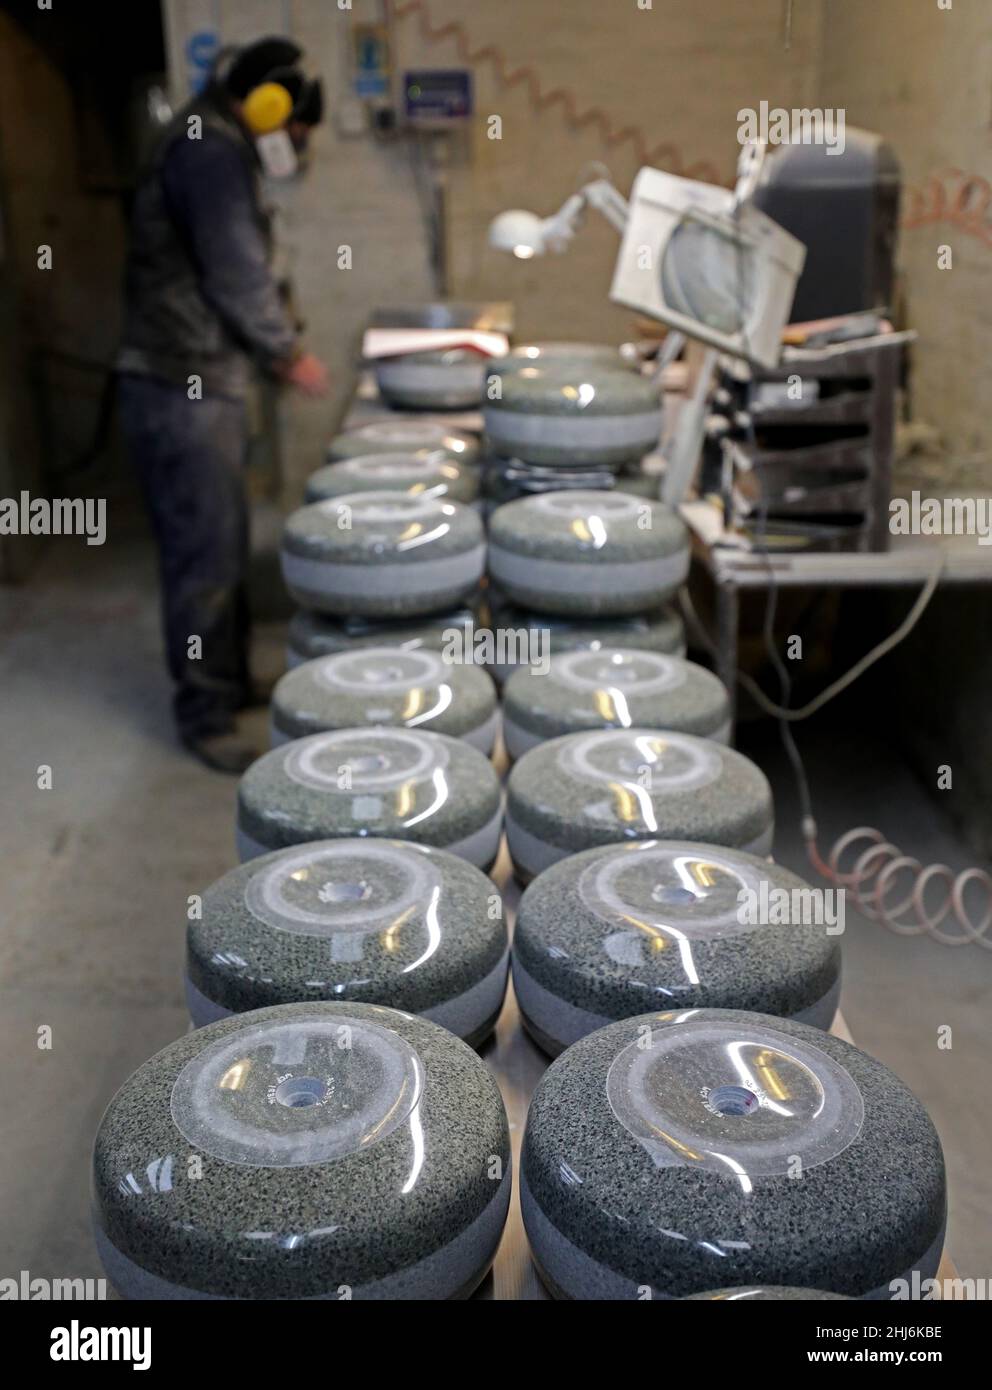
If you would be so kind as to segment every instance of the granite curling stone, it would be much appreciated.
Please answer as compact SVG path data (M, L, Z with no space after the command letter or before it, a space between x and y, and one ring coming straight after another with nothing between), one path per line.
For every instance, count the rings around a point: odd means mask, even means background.
M447 423L423 419L385 419L355 427L333 438L327 450L327 462L332 463L370 454L393 452L417 452L423 450L438 452L469 465L478 463L480 450L477 438L471 434L452 429Z
M438 651L405 650L383 646L323 657L296 667L278 680L271 701L272 746L329 729L371 725L416 728L460 738L488 755L492 751L498 724L497 697L492 678L480 667L446 661Z
M138 1300L429 1300L465 1297L485 1277L504 1225L510 1190L510 1148L506 1116L496 1083L475 1052L445 1028L399 1011L349 1002L281 1005L222 1020L178 1039L140 1067L118 1091L101 1120L93 1155L94 1228L98 1250L112 1285L124 1298Z
M833 1022L840 991L841 957L837 921L816 923L811 888L788 870L741 851L690 842L647 840L593 848L552 865L531 882L519 904L513 942L513 985L524 1025L543 1049L553 1055L594 1030L652 1007L731 1008L786 1017L824 1029Z
M727 744L730 736L730 706L725 687L717 677L700 666L677 657L632 649L604 647L594 652L570 652L552 656L545 672L529 666L514 673L504 691L503 719L504 739L509 756L514 760L541 742L569 733L601 728L638 726L686 732Z
M725 1284L765 1284L823 1289L858 1299L890 1299L899 1278L931 1277L939 1262L947 1208L941 1143L927 1114L913 1094L884 1066L841 1039L792 1021L738 1011L690 1010L636 1016L601 1029L578 1041L554 1062L539 1083L528 1112L520 1175L521 1210L534 1259L550 1290L561 1297L589 1299L681 1298Z
M598 651L605 647L619 647L684 656L686 651L685 627L676 609L665 606L637 615L610 619L571 620L546 616L511 604L496 593L490 596L491 626L494 636L500 635L502 640L493 644L495 656L488 669L499 684L504 684L515 671L530 665L546 670L549 659L560 653L576 651Z
M723 845L762 855L770 852L774 820L771 788L761 770L742 754L714 742L682 733L633 728L565 735L531 749L512 767L507 787L506 828L508 847L518 881L525 882L558 860L598 845L646 839L676 839Z
M483 413L485 438L492 452L536 465L574 467L619 466L638 459L657 447L661 430L661 406L658 388L648 379L627 370L579 364L571 371L564 371L560 363L550 368L528 366L505 374L489 374Z
M439 350L427 350L393 358L380 359L374 365L377 387L383 400L393 407L432 410L465 410L478 408L484 395L487 364L486 357L467 347Z
M283 578L292 597L302 607L329 615L389 619L430 614L457 606L478 584L485 567L485 545L481 521L473 509L446 500L384 491L352 494L303 507L292 514L285 524L281 555Z
M689 557L687 532L680 518L664 505L621 492L559 491L528 497L497 507L489 521L489 575L505 596L517 604L547 614L593 618L634 614L658 607L672 597L688 575Z
M420 452L369 454L327 465L311 475L306 484L305 500L308 504L361 492L395 491L414 496L441 498L462 503L473 503L480 493L479 470L439 453Z
M290 669L319 657L383 646L412 651L423 649L441 651L451 643L454 635L474 632L477 615L467 606L446 613L404 620L377 622L359 618L351 618L338 621L301 609L291 619L288 628L286 660Z
M400 839L444 849L482 868L490 867L498 852L502 817L500 782L486 756L464 742L418 729L362 728L330 731L295 740L263 755L244 772L238 790L237 847L241 861L287 846L317 840L360 837Z
M623 371L636 370L637 362L626 357L620 348L613 345L563 341L548 341L515 345L503 356L491 358L487 364L487 378L507 375L529 367L538 367L545 371L571 373L579 369L593 371L598 370Z
M768 1285L724 1288L688 1295L684 1301L847 1301L846 1295L802 1288Z
M401 841L347 839L312 843L262 856L227 873L202 895L202 915L187 925L186 998L194 1025L201 1026L228 1015L289 1002L356 1002L388 1006L427 1017L476 1046L492 1032L504 997L508 963L507 933L500 898L491 880L473 866L448 853Z

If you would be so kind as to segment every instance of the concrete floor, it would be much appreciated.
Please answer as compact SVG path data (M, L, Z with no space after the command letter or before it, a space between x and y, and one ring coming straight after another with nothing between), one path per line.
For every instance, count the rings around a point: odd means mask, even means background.
M202 770L173 741L160 651L154 567L150 545L140 528L101 549L68 540L52 545L27 588L0 591L0 681L4 751L0 795L0 998L0 1155L0 1276L28 1269L34 1276L99 1276L88 1223L88 1165L91 1140L107 1101L130 1072L187 1027L180 986L186 899L233 865L233 780ZM929 940L902 940L848 912L843 1007L856 1041L895 1069L929 1107L944 1141L951 1182L950 1250L963 1275L992 1274L988 1011L992 956L974 946L954 951ZM967 862L941 813L873 729L860 739L825 725L802 732L825 840L858 823L875 823L909 853L959 866ZM777 857L802 871L803 855L794 826L794 790L773 736L745 740L772 775L779 801ZM936 1031L946 1023L953 1028L953 1050L939 1050ZM41 763L53 767L53 789L36 786ZM38 1049L39 1028L52 1028L52 1049ZM279 632L268 629L267 656L277 655Z

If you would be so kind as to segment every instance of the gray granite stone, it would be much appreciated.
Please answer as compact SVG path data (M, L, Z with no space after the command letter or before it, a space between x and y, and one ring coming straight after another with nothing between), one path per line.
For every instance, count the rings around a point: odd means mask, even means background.
M465 1295L484 1275L495 1251L509 1198L510 1147L505 1111L493 1077L473 1051L444 1028L395 1010L351 1002L284 1005L226 1019L183 1037L146 1062L122 1086L100 1122L93 1158L94 1222L102 1258L113 1285L127 1298L280 1300L295 1299L439 1299Z
M591 849L557 862L539 875L524 892L517 914L513 947L514 990L526 1026L542 1047L555 1054L595 1029L654 1007L731 1008L789 1017L827 1029L833 1020L840 986L841 947L834 922L816 922L808 885L788 870L741 851L682 841L646 840Z
M311 503L365 491L395 491L417 496L424 495L464 503L472 503L479 496L480 482L477 468L462 463L443 454L423 450L416 452L368 454L327 465L315 471L306 482L305 502Z
M281 553L283 576L291 595L302 607L333 616L355 616L384 620L439 612L455 606L477 587L485 566L485 544L481 520L472 509L455 502L386 491L355 493L300 508L286 520Z
M640 458L657 446L661 430L661 405L658 389L650 380L630 371L580 364L574 371L564 371L559 363L554 368L528 367L504 375L490 374L484 406L485 437L493 453L544 466L580 467L624 464Z
M649 727L690 733L727 743L730 731L730 712L727 691L720 680L706 669L676 656L621 647L603 648L595 652L581 651L553 655L548 669L522 668L511 677L504 690L504 739L509 756L514 760L539 743L569 733L602 728Z
M295 740L260 757L242 776L238 789L237 833L240 858L244 860L266 852L309 841L366 836L406 840L448 850L485 869L496 857L501 826L501 793L498 779L487 757L465 743L440 734L405 729L369 728L333 731Z
M287 665L291 668L318 657L357 651L370 647L389 646L411 651L423 649L439 651L450 641L451 634L456 631L467 632L473 631L478 616L470 606L429 617L379 622L356 618L338 621L304 610L298 610L289 622L287 646Z
M561 341L543 341L514 345L505 356L491 358L487 364L487 377L497 376L502 377L528 367L539 367L548 373L561 372L569 375L579 371L636 371L636 363L627 359L618 347L607 344Z
M511 648L505 641L507 659L494 662L489 668L495 679L502 684L519 668L528 654L538 653L543 665L546 658L560 653L584 650L597 651L605 647L621 647L684 656L686 649L684 623L675 608L663 606L637 615L604 619L572 620L547 616L509 603L499 592L490 589L490 604L492 628L505 634L526 634L526 640Z
M795 1287L765 1285L722 1288L689 1295L684 1301L848 1301L847 1295Z
M346 839L313 843L262 856L227 873L203 893L201 915L187 925L186 973L192 1020L197 1026L223 1016L284 1003L324 1001L378 1004L426 1016L475 1045L491 1033L505 993L508 945L501 899L492 881L472 865L443 851L399 841Z
M373 365L380 397L389 404L399 408L433 410L465 410L478 406L483 398L488 358L470 349L453 348L442 350L431 350L376 361Z
M497 729L497 697L492 678L478 666L451 663L435 650L403 650L382 645L315 659L290 671L276 684L270 708L273 745L330 729L372 725L422 729L466 740L486 754L491 753Z
M333 438L327 450L327 462L332 463L369 454L398 451L407 452L425 449L434 452L443 452L446 456L470 465L478 462L480 452L477 438L470 434L452 429L441 422L413 419L383 419L358 426Z
M944 1164L938 1135L920 1103L886 1067L842 1040L787 1020L735 1011L686 1010L628 1018L584 1037L554 1062L538 1085L528 1113L521 1168L521 1204L532 1251L551 1288L564 1296L590 1298L683 1297L722 1285L768 1284L822 1289L857 1298L890 1297L889 1284L915 1270L931 1278L939 1261L946 1211Z
M518 878L524 882L561 858L598 845L645 839L682 839L724 845L764 855L770 851L774 817L771 789L762 771L746 757L715 742L679 733L633 728L566 735L533 748L514 765L508 781L506 816L508 846Z
M516 603L546 614L592 618L634 614L655 608L672 597L687 575L689 562L688 535L680 518L664 505L617 491L557 491L529 497L498 507L489 520L489 575L505 596Z

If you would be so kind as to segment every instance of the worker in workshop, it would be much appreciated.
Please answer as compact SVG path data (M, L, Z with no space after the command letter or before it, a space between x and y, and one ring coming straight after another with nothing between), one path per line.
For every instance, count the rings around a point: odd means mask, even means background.
M245 401L256 368L311 397L327 392L324 363L301 347L295 322L270 268L271 236L261 194L262 174L283 178L296 172L312 129L323 115L320 83L303 75L300 47L285 38L266 38L220 55L205 91L177 112L156 143L139 179L134 201L127 267L125 325L118 360L120 426L147 501L160 553L164 629L169 670L175 683L174 712L181 741L210 768L239 774L257 754L238 727L239 712L263 701L250 675L247 595L248 508L244 473L247 441Z

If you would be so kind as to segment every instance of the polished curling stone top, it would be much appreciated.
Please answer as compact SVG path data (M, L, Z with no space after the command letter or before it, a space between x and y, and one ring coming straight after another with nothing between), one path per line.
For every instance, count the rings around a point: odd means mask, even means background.
M242 775L238 792L238 826L243 858L301 842L358 835L402 839L450 850L481 866L490 863L498 846L501 800L499 780L488 758L465 742L425 731L383 727L331 731L292 741L262 756Z
M673 840L642 840L597 847L558 861L536 877L524 893L518 909L514 939L514 969L522 968L528 979L573 1009L563 1024L569 1029L586 1017L590 1026L642 1012L652 1006L729 1007L782 1016L805 1014L829 996L832 1000L823 1026L831 1022L840 970L840 941L835 924L814 921L805 904L814 891L790 870L751 854L721 846Z
M442 453L467 464L477 463L480 451L477 437L454 429L442 421L412 419L406 420L385 419L354 427L333 438L327 450L327 462L332 463L364 455L392 452L417 452L423 450Z
M443 498L462 503L473 502L479 493L480 483L478 472L441 452L421 451L366 454L327 465L311 475L306 484L305 502L311 503L364 491L394 491L407 494Z
M729 700L723 682L704 668L675 656L654 652L605 646L596 651L565 652L551 657L547 672L525 666L509 679L504 696L504 718L507 728L507 742L513 756L543 740L586 729L637 726L676 730L728 742L730 726Z
M299 557L372 568L387 562L402 562L412 567L419 563L459 555L483 544L482 524L475 511L448 500L380 490L347 494L299 508L287 518L283 539L284 551Z
M202 915L187 926L187 974L192 985L207 999L233 1013L302 1000L359 1001L424 1013L465 993L496 970L507 951L507 932L499 897L492 881L474 866L446 852L403 841L353 838L309 843L257 858L228 872L202 894Z
M552 371L574 372L577 368L625 370L635 369L636 363L626 358L620 348L607 344L558 341L549 341L514 345L505 356L493 357L487 364L489 375L502 375L519 371L526 367L537 367Z
M920 1102L884 1065L830 1034L781 1018L728 1010L687 1010L631 1017L583 1037L556 1060L539 1083L528 1112L521 1167L521 1202L531 1246L550 1280L571 1297L633 1297L647 1285L655 1296L679 1298L729 1283L823 1288L854 1297L889 1297L888 1284L914 1268L936 1269L947 1210L944 1164L938 1135Z
M279 680L272 695L271 714L273 736L284 739L300 738L327 729L377 725L424 729L465 739L488 753L495 739L497 698L492 678L478 666L445 661L439 651L378 646L318 658L294 668Z
M771 787L759 768L740 753L711 741L680 733L634 728L565 735L533 748L514 765L508 781L507 821L511 852L518 859L512 831L519 829L547 861L603 844L642 839L681 839L726 845L763 854L769 851L774 818ZM547 866L543 863L525 865L533 872Z
M740 1301L744 1302L765 1301L849 1301L846 1295L802 1288L768 1285L758 1286L730 1287L688 1295L684 1301Z
M544 493L515 500L495 509L490 520L491 545L522 556L596 566L601 564L624 563L687 552L688 540L686 529L680 518L665 505L614 491L575 490Z
M453 1266L464 1265L461 1277L477 1283L502 1224L510 1149L505 1110L492 1074L469 1047L437 1024L393 1010L349 1002L281 1005L222 1020L178 1039L139 1068L113 1098L99 1126L93 1160L95 1219L108 1269L124 1267L134 1285L146 1280L158 1290L144 1296L269 1300L343 1297L342 1287L358 1298L425 1298L453 1296Z
M493 399L487 398L486 405L494 410L557 416L582 419L606 416L646 414L660 410L658 387L648 379L626 369L580 363L569 371L559 363L552 367L528 366L502 376L500 394Z

